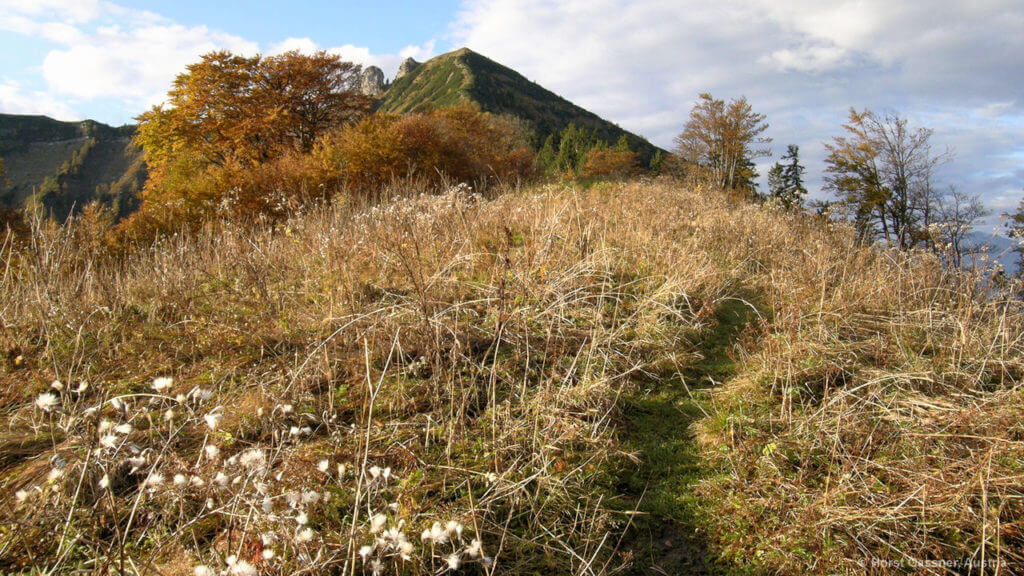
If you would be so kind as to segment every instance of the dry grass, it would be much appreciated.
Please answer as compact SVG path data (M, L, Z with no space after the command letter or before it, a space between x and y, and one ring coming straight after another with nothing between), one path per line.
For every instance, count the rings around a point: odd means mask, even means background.
M599 479L617 453L613 417L620 388L650 367L692 352L684 335L698 329L722 282L702 262L664 248L676 231L653 218L680 209L676 197L635 188L586 194L551 189L487 201L458 189L444 195L407 198L364 209L337 206L299 215L276 229L243 229L223 223L192 237L171 237L120 262L82 248L91 242L86 224L36 230L30 250L6 251L2 311L9 361L4 374L4 415L3 570L172 572L201 563L219 570L257 545L275 549L275 557L257 563L262 573L370 572L378 559L384 572L422 573L440 568L456 553L469 571L523 572L543 568L584 573L597 571L615 543L607 534L622 522L603 507ZM452 519L465 525L465 543L427 546L419 534ZM382 512L416 549L397 554L367 520ZM32 404L56 379L64 384L49 412ZM266 465L241 469L229 459L255 449ZM304 512L315 532L313 540L297 539L295 517ZM111 425L131 422L132 430L100 446ZM369 474L373 466L391 469L392 480L382 484ZM295 504L289 494L321 493L316 502ZM167 392L150 389L157 377L175 378ZM209 414L223 415L215 431L205 424ZM203 449L219 446L221 458L209 460ZM166 479L159 487L145 485L155 473ZM117 481L109 488L98 487L104 473ZM627 204L610 202L622 193L636 198ZM373 547L365 561L357 556L364 544ZM60 469L61 479L45 480L51 469Z
M795 234L764 228L760 269L748 277L774 315L756 352L744 360L737 376L715 392L709 416L694 427L704 455L720 475L705 481L699 490L711 505L714 535L723 554L738 564L784 574L918 573L923 574L1014 574L1024 565L1024 493L1021 489L1024 469L1024 397L1020 383L1024 368L1024 309L1017 299L1006 299L985 277L947 271L932 255L888 252L870 248L854 248L814 231Z
M460 189L438 196L410 196L371 207L339 205L311 210L273 228L215 224L194 235L170 237L123 260L103 256L98 228L85 221L63 228L38 226L27 248L5 248L0 307L6 361L0 388L0 572L183 574L200 565L235 574L368 573L417 574L450 570L491 574L613 574L632 557L620 546L631 515L621 513L610 474L635 458L622 443L621 397L630 390L672 385L707 359L701 344L723 306L740 300L764 317L730 344L737 366L702 405L708 414L694 429L707 477L699 487L702 519L713 550L743 569L790 573L854 573L863 559L992 557L1015 563L1020 553L1021 312L1017 304L980 296L969 278L948 274L929 255L897 255L853 246L849 231L663 182L571 189L546 188L486 200ZM42 393L55 394L52 408L35 405ZM170 388L154 390L154 378L173 377Z

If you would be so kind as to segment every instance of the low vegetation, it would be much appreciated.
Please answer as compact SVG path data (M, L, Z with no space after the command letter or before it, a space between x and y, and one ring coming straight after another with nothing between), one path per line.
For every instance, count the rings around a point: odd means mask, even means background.
M897 572L942 573L925 562L1012 566L1021 561L1023 309L983 279L951 270L930 253L858 247L852 228L660 180L572 189L547 186L485 199L460 186L442 195L403 195L376 205L336 200L246 227L221 219L118 258L103 251L103 226L85 215L65 227L36 222L27 246L4 246L1 302L4 353L0 485L0 571L232 574L610 573L692 570L798 574Z

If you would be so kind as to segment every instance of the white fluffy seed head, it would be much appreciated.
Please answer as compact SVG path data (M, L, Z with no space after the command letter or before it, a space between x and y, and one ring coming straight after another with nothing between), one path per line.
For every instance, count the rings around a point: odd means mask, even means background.
M206 456L208 460L216 460L219 456L220 450L217 446L213 445L207 445L204 449Z
M35 401L35 405L40 409L46 412L51 411L59 402L56 395L49 393L41 393Z
M407 561L411 560L412 555L415 551L415 547L411 542L407 541L402 541L399 545L399 551L403 560Z
M210 429L215 431L219 425L222 419L222 414L218 413L209 413L204 416L204 419L207 425Z
M386 515L378 513L374 515L371 519L370 526L370 531L372 534L376 534L380 532L385 527L387 520Z
M255 566L245 560L237 560L231 565L229 572L232 576L256 576L258 572Z
M173 378L167 377L159 377L154 379L151 385L152 389L157 392L162 392L165 390L170 388L173 384Z
M446 524L445 530L450 537L461 537L463 532L464 528L459 522L452 520Z
M364 545L359 549L358 554L365 563L373 552L373 548L368 545Z
M258 470L263 469L266 465L266 458L263 451L258 449L250 449L242 454L239 460L242 466L250 470Z
M313 530L307 527L299 530L296 535L295 539L297 543L304 543L308 542L312 540L314 536Z

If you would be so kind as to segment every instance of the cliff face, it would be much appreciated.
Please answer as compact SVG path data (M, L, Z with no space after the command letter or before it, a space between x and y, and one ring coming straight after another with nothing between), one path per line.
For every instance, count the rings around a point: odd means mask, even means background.
M382 95L386 89L385 78L383 71L379 67L373 66L369 66L363 69L360 79L360 92L365 95L374 97L378 97Z
M4 173L0 179L0 208L22 208L32 206L61 220L95 200L105 203L121 218L136 208L138 194L145 180L146 173L141 151L132 141L135 130L132 125L116 128L92 121L63 122L42 116L24 116L0 114L0 158L4 159Z

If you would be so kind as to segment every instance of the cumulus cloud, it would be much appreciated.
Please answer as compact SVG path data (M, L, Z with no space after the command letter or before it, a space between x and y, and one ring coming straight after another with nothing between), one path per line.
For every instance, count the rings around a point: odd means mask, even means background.
M223 33L200 26L181 26L151 12L126 8L107 2L86 0L70 3L54 0L0 0L0 29L46 40L56 45L46 56L39 67L48 88L47 95L52 101L58 98L72 102L83 102L105 98L119 99L134 112L161 101L175 75L205 52L217 49L226 49L241 53L256 53L258 45L240 37Z
M312 54L320 49L312 39L305 37L303 38L289 38L279 43L271 45L266 52L269 55L277 55L292 51L297 51L303 54Z
M1019 197L1024 178L1005 175L1015 160L1004 157L1008 151L1024 149L1024 112L1019 95L1024 87L1024 35L1024 8L1018 0L992 0L982 4L945 0L894 2L890 0L722 0L711 3L700 0L466 0L451 30L454 40L514 68L552 90L668 148L700 92L710 92L720 99L747 95L756 111L767 114L778 151L790 143L800 144L813 189L820 186L825 152L821 143L838 133L850 107L895 110L918 124L935 127L934 145L956 149L957 159L943 174L968 191L982 193L994 207Z
M82 119L81 115L66 104L56 99L45 92L28 90L15 81L5 78L0 84L0 112L16 114L42 114L59 120L72 121Z
M387 76L393 77L401 61L408 57L421 61L428 59L436 55L435 48L436 41L432 40L421 45L408 45L396 54L387 54L373 53L368 47L349 44L326 48L327 53L336 55L342 60L352 62L364 66L376 66L382 69ZM301 53L308 54L324 49L311 39L305 38L289 38L279 43L273 45L267 50L267 54L274 55L296 50Z
M5 85L0 110L11 112L58 113L65 117L76 116L70 106L59 102L80 103L117 100L125 110L125 118L163 100L175 76L206 52L222 49L245 55L257 54L261 47L255 42L203 26L183 26L152 12L127 8L101 0L81 0L71 3L60 0L0 0L0 30L44 40L55 45L38 66L48 90L30 94L12 85ZM432 41L422 45L409 45L397 54L374 54L366 47L347 45L326 48L330 52L362 65L376 65L392 76L406 55L424 59L435 55ZM322 48L308 37L294 37L266 46L265 54L280 54L294 49L308 54ZM30 106L34 97L38 105Z

